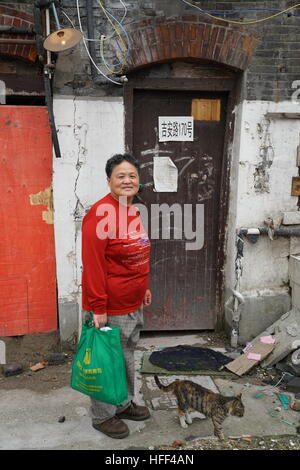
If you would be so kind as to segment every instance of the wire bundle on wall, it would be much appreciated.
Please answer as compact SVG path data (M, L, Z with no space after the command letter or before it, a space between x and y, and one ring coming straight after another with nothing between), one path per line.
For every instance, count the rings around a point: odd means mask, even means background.
M103 72L102 71L95 62L91 55L87 45L87 42L92 39L90 39L83 36L83 41L86 51L91 62L99 73L106 79L115 84L122 86L122 83L119 82L111 78ZM84 34L84 32L82 26L81 18L80 13L79 0L76 0L77 13L79 26L80 31ZM121 23L119 22L115 19L115 20L120 26L126 34L127 38L129 39L127 34ZM110 14L103 6L100 1L101 0L98 0L98 2L102 7L108 15ZM123 21L126 16L127 12L127 8L124 14L122 20ZM100 44L103 39L103 38L99 40L94 40L92 41L100 42ZM117 73L122 73L120 72L115 72L114 70L115 75ZM123 2L120 0L121 3L125 6ZM123 67L126 64L122 64L122 69ZM107 67L106 61L104 64ZM127 47L126 49L126 56L127 54ZM115 25L114 28L116 28Z
M236 24L245 25L255 24L267 21L279 16L279 15L286 14L291 16L295 16L299 17L300 15L292 13L290 11L300 6L300 3L297 4L284 10L273 9L263 8L250 8L229 12L213 12L201 9L201 8L187 0L179 0L194 9L198 10L199 12L212 18L223 22ZM248 21L240 21L230 20L220 17L223 16L232 15L237 14L242 12L253 11L253 10L260 11L276 11L275 14L264 18Z
M108 38L104 38L102 34L100 41L100 51L102 60L105 66L110 73L115 74L119 74L123 72L126 63L128 51L130 50L130 40L126 31L122 24L127 14L127 9L122 0L119 0L125 8L125 11L122 19L120 22L113 16L109 10L105 9L101 1L102 0L97 0L97 1L103 12L108 21L109 22L119 38L121 43L123 47L123 56L124 60L123 63L119 63L115 65L121 65L118 71L111 69L108 65L104 56L104 42L108 40ZM112 21L112 19L117 23L124 33L128 41L128 45L126 45L121 35L119 30Z
M123 23L128 13L128 9L123 1L124 0L119 0L124 10L122 19L119 22L110 11L104 7L101 0L96 0L103 14L114 30L113 36L107 37L102 34L100 39L91 39L84 36L83 41L86 50L91 62L99 73L105 78L115 84L120 85L123 84L111 78L100 69L93 59L87 46L87 41L94 41L99 43L101 59L104 66L109 73L113 75L118 75L123 73L126 63L128 54L131 49L131 42ZM300 17L300 15L292 12L295 8L300 7L300 2L284 10L282 10L271 8L248 8L232 11L216 12L203 9L188 0L179 0L183 3L196 10L200 13L214 19L228 23L243 25L250 25L265 22L273 19L281 15ZM116 35L119 39L120 44L122 47L122 61L109 66L105 57L105 43L112 39ZM225 16L231 16L251 11L267 11L275 13L264 18L247 21L238 21L225 18ZM78 19L80 31L84 34L81 21L80 13L79 0L76 0ZM63 14L68 18L74 28L73 23L63 10ZM126 44L123 37L126 37Z

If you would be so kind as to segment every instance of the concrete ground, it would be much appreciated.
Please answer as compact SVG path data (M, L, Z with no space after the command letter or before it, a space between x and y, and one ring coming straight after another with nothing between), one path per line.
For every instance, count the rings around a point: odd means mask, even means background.
M0 432L0 449L85 450L152 449L162 445L170 445L175 441L190 441L201 438L213 438L213 428L210 419L197 419L186 429L180 428L175 409L176 405L171 395L166 394L155 386L152 374L143 374L139 372L144 351L160 347L175 346L179 344L201 345L200 335L175 335L158 334L141 339L136 354L136 401L141 404L146 404L151 409L151 418L143 422L126 421L130 429L130 434L126 439L118 440L109 438L92 428L89 413L89 398L67 386L43 394L24 389L0 390L0 407L1 411ZM241 391L246 410L244 418L228 417L223 425L226 437L281 435L296 434L300 416L292 410L274 411L280 404L275 394L275 389L269 386L255 385L247 382L247 378L235 380L205 376L193 375L188 378L216 391L229 395ZM181 376L160 376L162 382L168 383ZM65 416L65 422L58 422L59 416ZM264 392L264 396L256 397L259 392Z

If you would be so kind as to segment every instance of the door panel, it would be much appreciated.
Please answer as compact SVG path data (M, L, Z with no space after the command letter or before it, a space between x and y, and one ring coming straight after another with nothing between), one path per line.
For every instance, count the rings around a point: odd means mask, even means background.
M151 330L168 329L182 330L195 329L214 329L216 317L216 297L218 236L220 215L220 192L226 116L227 98L226 93L211 93L178 91L134 90L133 101L133 153L141 162L141 183L145 184L139 200L148 207L148 230L152 245L151 260L151 286L153 293L153 304L145 310L145 329ZM151 228L154 221L151 210L154 204L180 204L183 215L185 211L184 204L191 204L193 208L193 229L196 230L196 204L204 204L204 227L197 227L204 230L204 243L203 248L191 251L186 249L187 238L183 235L180 241L173 236L168 240L162 239L161 234L158 240L153 239ZM194 142L158 142L158 116L190 116L195 114L194 127ZM178 169L178 191L173 193L154 191L153 180L153 157L169 157Z
M51 195L52 171L52 145L48 114L46 107L0 106L0 142L1 146L0 169L0 223L1 227L0 252L0 336L14 336L49 331L57 329L56 285L53 223L51 221L52 200Z

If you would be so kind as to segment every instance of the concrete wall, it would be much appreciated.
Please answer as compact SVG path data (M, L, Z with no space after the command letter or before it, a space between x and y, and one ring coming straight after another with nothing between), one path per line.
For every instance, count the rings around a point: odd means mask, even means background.
M124 151L124 138L123 107L122 100L118 98L85 99L55 96L53 100L62 158L58 160L54 154L53 161L54 174L53 179L55 237L59 312L59 323L62 341L70 343L78 330L79 320L81 313L81 297L80 293L81 275L81 228L82 218L91 205L105 195L108 191L105 174L105 162L112 154Z
M248 69L245 73L242 92L235 110L236 119L234 139L229 148L231 169L229 217L227 222L226 277L225 281L226 299L230 299L231 289L235 287L236 229L244 227L262 227L267 218L273 219L275 225L280 223L284 211L297 211L297 197L291 197L291 179L299 173L296 164L296 149L299 142L299 120L265 120L266 112L297 112L298 108L292 100L294 83L299 77L299 47L298 18L283 15L271 21L250 26L250 30L255 30L261 41ZM82 42L76 49L59 54L55 79L55 111L62 153L61 161L54 158L54 198L60 328L63 341L69 341L77 329L80 310L80 280L81 276L80 231L82 217L90 205L106 193L104 165L108 157L124 149L123 108L123 87L113 85L97 86L91 81L89 61ZM244 246L243 269L239 289L246 301L241 307L240 334L239 340L241 344L254 337L289 309L291 300L289 289L288 262L290 254L300 252L299 240L282 238L273 241L264 235L255 245L246 240ZM144 2L139 0L125 2L129 9L123 25L157 16L197 14L183 3L158 0ZM215 2L201 2L201 8L214 10L261 7L261 2ZM98 5L94 1L95 37L112 32L109 24L102 15ZM119 1L107 1L106 5L120 21L124 12ZM72 1L64 0L63 7L78 27L77 12ZM259 18L269 13L254 12L235 16L236 21ZM85 1L80 0L80 12L83 27L86 31ZM285 1L271 7L283 9L289 7L289 2ZM231 310L226 308L226 321L229 327L231 323ZM108 50L107 58L113 60L113 50ZM67 26L68 22L62 15L62 21Z
M237 125L233 153L231 196L228 232L227 289L227 297L230 298L230 287L235 287L235 255L236 229L265 227L265 222L268 218L273 220L275 227L279 227L285 212L297 212L298 197L291 196L291 187L292 177L298 174L296 163L297 146L299 142L300 124L298 120L288 119L266 119L265 115L269 112L296 112L297 106L291 101L277 103L264 101L245 101L236 108ZM243 269L239 289L245 299L245 304L240 307L241 320L240 325L240 342L242 343L254 337L275 321L284 313L289 310L291 302L288 269L289 255L300 252L299 240L294 238L279 238L272 240L267 236L261 236L255 245L244 238L244 256L242 260ZM229 324L231 320L231 313L228 309L226 315Z

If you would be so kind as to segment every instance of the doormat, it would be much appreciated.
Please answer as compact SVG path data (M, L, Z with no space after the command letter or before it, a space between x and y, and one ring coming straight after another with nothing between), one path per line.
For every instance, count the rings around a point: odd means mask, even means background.
M155 365L150 362L149 358L153 352L144 352L142 359L142 364L139 370L140 373L151 374L174 375L182 375L183 373L186 375L205 375L223 377L227 377L233 379L238 379L238 377L234 374L225 370L212 370L206 369L188 370L178 369L172 370L168 370L162 367Z
M161 350L154 351L149 358L149 361L154 365L170 370L203 370L201 369L210 370L220 370L225 365L232 361L232 360L220 352L209 348L198 347L186 345L177 345L179 346L165 348Z

